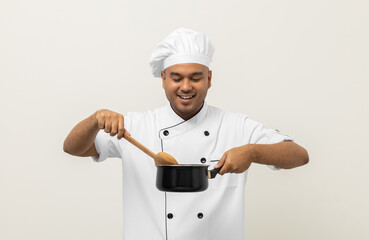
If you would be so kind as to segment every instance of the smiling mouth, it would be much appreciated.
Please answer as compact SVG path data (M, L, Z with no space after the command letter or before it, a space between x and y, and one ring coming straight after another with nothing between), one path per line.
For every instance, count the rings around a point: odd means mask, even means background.
M191 99L195 97L195 95L176 95L182 99L186 100Z

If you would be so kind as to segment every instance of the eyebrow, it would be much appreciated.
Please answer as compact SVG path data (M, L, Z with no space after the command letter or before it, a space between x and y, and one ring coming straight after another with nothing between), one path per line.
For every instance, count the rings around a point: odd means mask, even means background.
M190 76L200 76L204 74L201 72L193 72L195 73L191 73ZM170 76L175 76L182 77L182 75L176 72L172 72L171 71Z
M190 75L192 76L199 76L204 74L201 72L195 72Z
M171 71L170 76L175 76L182 77L182 75L178 73L174 72L172 72Z

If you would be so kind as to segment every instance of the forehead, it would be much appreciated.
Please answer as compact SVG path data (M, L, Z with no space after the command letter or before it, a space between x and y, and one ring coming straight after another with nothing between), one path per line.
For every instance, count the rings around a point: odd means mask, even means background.
M185 63L181 64L178 64L171 66L166 69L165 70L166 74L177 73L183 75L189 75L196 72L201 72L205 74L206 73L209 71L208 67L205 66L200 64L194 63Z

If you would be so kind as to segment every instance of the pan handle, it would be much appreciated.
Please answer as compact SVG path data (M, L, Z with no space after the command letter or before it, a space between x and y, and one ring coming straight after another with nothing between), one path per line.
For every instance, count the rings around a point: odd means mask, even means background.
M211 170L208 171L208 178L211 179L215 178L215 177L219 172L221 170L221 166L220 168L215 168Z

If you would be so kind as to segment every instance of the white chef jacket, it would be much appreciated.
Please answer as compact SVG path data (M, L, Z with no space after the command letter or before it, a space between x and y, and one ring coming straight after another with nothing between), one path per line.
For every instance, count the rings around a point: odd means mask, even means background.
M163 192L156 189L156 168L154 162L151 158L124 139L118 140L101 130L94 141L99 157L94 161L102 161L110 157L122 158L123 176L123 240L204 240L208 239L215 240L245 240L244 204L245 186L248 171L241 174L228 173L222 176L218 174L215 179L210 179L208 189L202 192L186 193ZM207 164L211 170L226 151L232 148L251 143L270 144L292 139L291 137L275 130L265 129L262 124L250 119L246 115L232 113L210 106L205 103L200 112L186 122L174 112L169 104L163 107L143 113L128 113L125 117L125 128L130 132L132 136L154 152L166 152L173 156L180 164Z

